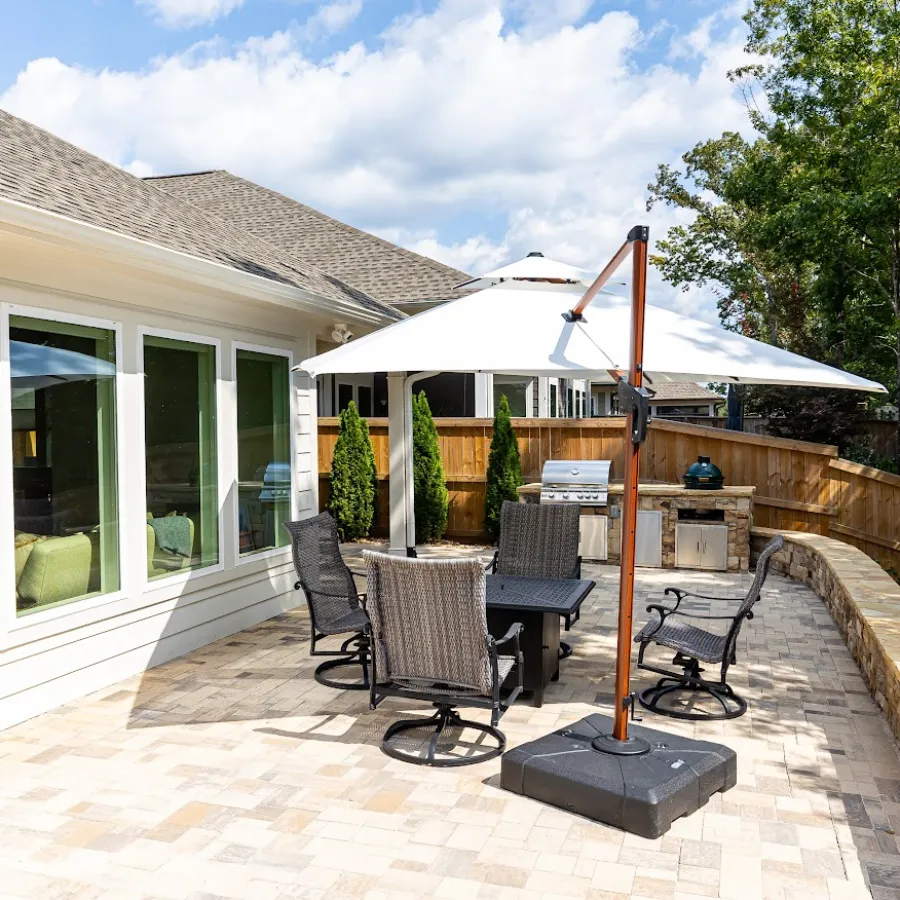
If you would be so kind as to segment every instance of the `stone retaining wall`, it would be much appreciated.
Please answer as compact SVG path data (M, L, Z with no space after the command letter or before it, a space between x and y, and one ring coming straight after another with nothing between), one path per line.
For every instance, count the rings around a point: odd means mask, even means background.
M884 712L896 737L900 740L900 586L873 560L857 548L833 539L816 534L782 531L785 543L784 549L773 557L773 569L810 586L825 603L839 628L877 704ZM777 531L757 527L752 529L752 548L754 559Z

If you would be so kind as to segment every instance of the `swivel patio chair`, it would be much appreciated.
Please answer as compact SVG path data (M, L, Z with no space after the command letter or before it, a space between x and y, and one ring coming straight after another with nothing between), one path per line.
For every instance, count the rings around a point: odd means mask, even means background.
M735 613L729 616L709 615L680 608L683 600L693 598L705 601L723 602L723 598L716 598L671 588L665 589L665 595L674 595L676 599L674 607L652 604L646 608L658 616L645 625L633 640L640 644L638 667L664 676L656 685L641 692L638 699L644 708L673 718L696 721L733 719L743 715L747 708L747 701L736 693L726 681L728 668L736 662L736 644L744 621L752 618L770 567L772 555L783 547L783 537L779 535L771 540L759 557L754 578L749 590ZM677 697L681 691L709 694L723 707L720 713L660 706L660 701L667 697ZM643 658L647 649L653 643L676 652L672 664L683 671L678 673L646 663ZM685 619L729 622L726 634L718 634L684 621ZM701 662L717 665L720 671L719 681L703 679Z
M494 639L487 630L485 573L478 560L432 560L410 559L365 551L368 583L367 607L371 618L372 670L369 707L374 710L387 696L431 702L437 709L433 717L399 721L387 728L381 746L387 755L403 761L432 766L461 766L491 759L503 753L507 739L497 727L501 716L522 692L523 661L519 646L520 623L513 624L502 638ZM460 746L446 732L471 728L494 742L484 750L480 740L462 755L451 753ZM463 719L456 710L458 706L490 709L490 725ZM407 743L416 729L430 735L426 748L422 740L409 752L404 752L392 742L398 736ZM519 683L502 699L501 686L515 666ZM512 643L512 655L500 656L500 647Z
M542 578L581 579L581 558L578 553L579 546L580 508L575 504L538 504L504 501L501 507L499 546L487 568L494 574ZM564 617L565 630L569 631L580 617L580 607L575 615ZM571 655L572 649L568 642L561 641L559 656L561 660Z
M310 655L314 657L338 657L319 664L313 675L318 683L335 689L364 690L369 689L369 640L367 634L369 621L364 608L365 594L358 593L352 573L341 555L336 524L330 513L324 512L309 519L283 523L291 536L293 559L298 579L294 589L304 591L308 606L312 630ZM360 680L341 681L329 678L326 674L347 667L360 667ZM345 634L350 635L337 650L317 650L317 643L325 638Z

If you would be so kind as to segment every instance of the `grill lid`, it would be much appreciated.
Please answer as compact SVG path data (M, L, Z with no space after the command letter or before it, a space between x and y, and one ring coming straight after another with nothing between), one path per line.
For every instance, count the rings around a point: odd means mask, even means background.
M542 472L542 485L598 486L606 489L609 479L611 462L607 460L547 460L544 465Z

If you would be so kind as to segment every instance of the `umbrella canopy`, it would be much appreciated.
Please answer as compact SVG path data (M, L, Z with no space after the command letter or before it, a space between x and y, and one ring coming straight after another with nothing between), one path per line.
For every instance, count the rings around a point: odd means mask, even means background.
M584 285L508 281L469 295L400 322L303 362L300 367L313 375L401 371L477 372L590 379L599 382L615 382L611 372L627 372L630 367L631 299L601 293L586 310L583 321L567 322L563 317L585 293ZM776 384L886 392L883 385L663 308L647 305L643 370L647 385L668 382L709 382Z
M38 389L74 381L91 380L102 377L114 377L116 373L115 365L109 361L62 348L13 340L10 344L10 360L12 384L13 389Z
M487 273L479 277L458 285L457 289L482 289L510 280L578 283L584 285L590 285L597 275L567 264L544 257L542 253L530 253L527 257Z

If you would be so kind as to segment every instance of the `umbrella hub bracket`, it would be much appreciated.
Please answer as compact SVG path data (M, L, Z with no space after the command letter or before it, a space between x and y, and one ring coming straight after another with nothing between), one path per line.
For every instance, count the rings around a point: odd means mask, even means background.
M650 417L649 392L643 387L637 388L628 383L626 379L622 378L618 381L617 392L620 413L632 416L632 426L631 441L633 445L639 445L645 442L647 437L647 430Z

